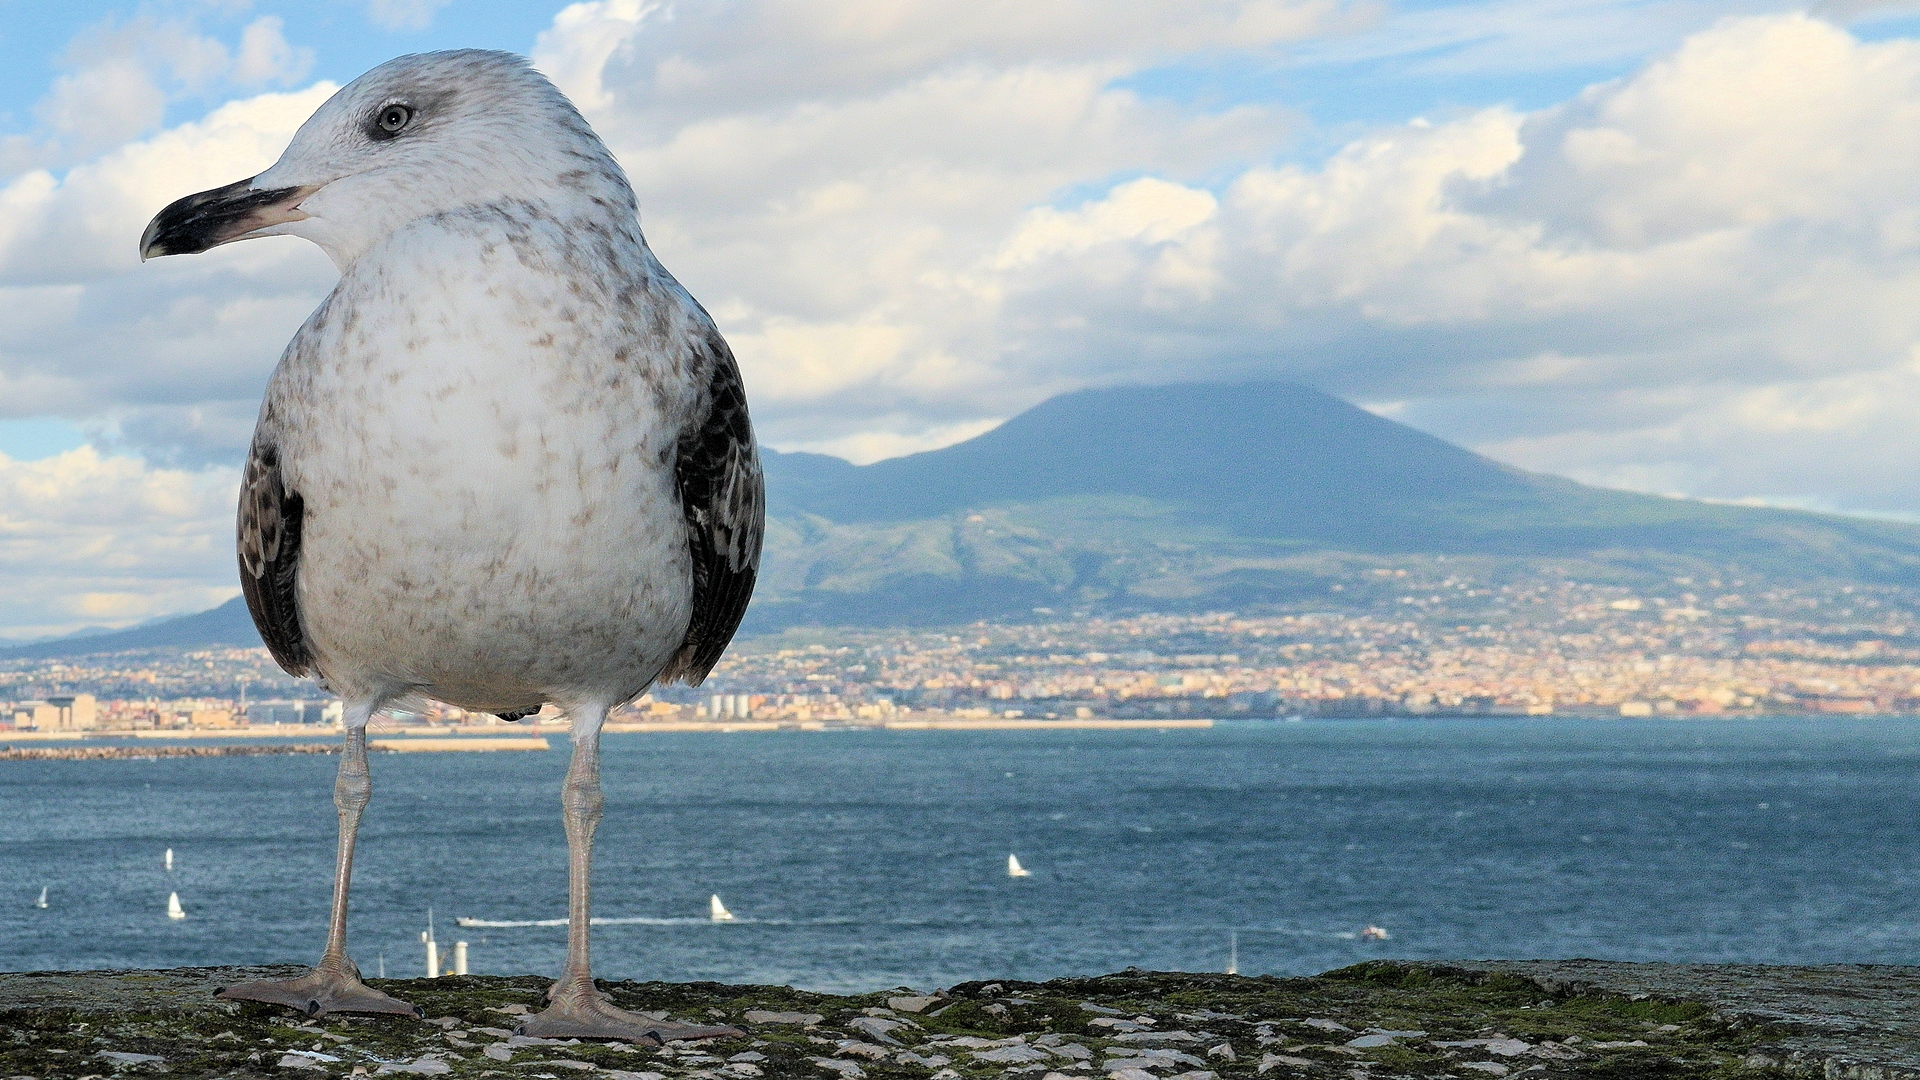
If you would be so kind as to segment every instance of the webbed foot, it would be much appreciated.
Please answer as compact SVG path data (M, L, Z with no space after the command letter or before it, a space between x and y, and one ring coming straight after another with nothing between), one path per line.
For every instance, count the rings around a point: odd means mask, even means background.
M284 980L255 980L216 990L216 998L228 1000L246 1000L283 1005L310 1016L338 1013L363 1013L392 1014L419 1017L422 1013L416 1007L365 985L349 962L343 967L322 966L296 978Z
M564 989L558 986L549 993L551 1003L547 1009L526 1019L520 1026L518 1033L532 1037L606 1039L660 1045L670 1041L745 1036L746 1032L732 1026L698 1026L654 1019L614 1007L603 993L589 985L583 988L575 984Z

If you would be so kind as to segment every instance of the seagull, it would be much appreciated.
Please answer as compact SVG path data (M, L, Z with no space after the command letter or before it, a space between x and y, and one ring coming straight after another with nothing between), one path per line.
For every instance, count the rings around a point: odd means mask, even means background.
M254 622L279 665L295 676L317 675L344 702L344 743L335 790L339 837L328 939L320 962L304 976L224 987L220 997L283 1004L313 1015L341 1012L419 1014L413 1006L364 985L345 947L355 833L371 793L365 727L380 710L425 697L516 721L553 703L569 717L573 748L561 798L569 855L569 931L565 968L523 1034L659 1042L740 1032L659 1021L616 1008L593 984L589 959L591 847L602 809L598 738L608 712L658 683L700 684L735 634L755 583L765 521L762 475L737 362L708 314L648 249L627 176L570 100L522 58L502 52L457 50L404 56L374 68L334 94L301 126L276 164L257 176L180 199L158 212L139 241L142 258L201 252L236 240L290 234L318 244L340 271L336 285L289 343L268 384L241 482L237 543L241 585Z

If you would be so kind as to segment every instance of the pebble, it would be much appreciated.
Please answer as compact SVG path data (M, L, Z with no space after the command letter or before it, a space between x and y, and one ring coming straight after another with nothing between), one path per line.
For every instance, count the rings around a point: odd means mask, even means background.
M743 1014L745 1020L751 1023L790 1024L811 1027L824 1021L825 1017L820 1014L800 1012L749 1010Z
M866 1073L857 1063L822 1057L811 1057L810 1061L821 1068L838 1073L845 1080L858 1080L865 1077Z
M1331 1019L1312 1018L1301 1021L1305 1025L1320 1030L1331 1032L1350 1032L1354 1030L1349 1027Z
M1534 1047L1522 1040L1511 1038L1468 1040L1448 1042L1437 1042L1433 1044L1438 1047L1453 1048L1483 1048L1489 1052L1501 1056L1518 1056L1529 1052Z
M972 1055L976 1061L1010 1064L1049 1060L1050 1056L1046 1051L1026 1045L1014 1045L991 1049L974 1051Z
M1494 1062L1472 1062L1460 1064L1460 1068L1487 1073L1497 1077L1509 1075L1510 1070L1508 1066Z
M324 1063L315 1057L301 1053L289 1053L282 1056L277 1063L279 1068L325 1069Z
M108 1060L123 1065L133 1065L164 1062L166 1058L156 1055L102 1050L96 1053L95 1057Z
M1230 1043L1223 1042L1207 1050L1207 1057L1216 1058L1228 1062L1236 1061L1237 1057Z
M941 999L931 996L900 996L887 998L888 1007L903 1012L919 1014Z
M755 1051L750 1050L735 1054L728 1058L728 1062L757 1062L766 1060L766 1055L760 1053Z
M561 1045L560 1040L514 1034L508 1038L506 1045L513 1048L533 1046Z
M904 1045L892 1036L892 1032L909 1026L905 1021L874 1016L861 1016L849 1022L847 1027L886 1044L897 1046Z
M1348 1041L1345 1045L1357 1049L1367 1049L1393 1045L1396 1041L1393 1037L1383 1034L1367 1034Z
M408 1063L388 1063L381 1066L374 1075L410 1074L425 1075L445 1075L453 1070L448 1062L437 1058L423 1057Z
M916 1064L931 1068L936 1068L950 1064L951 1059L943 1055L929 1055L925 1056L908 1051L899 1051L894 1056L894 1060L901 1063L910 1064Z
M539 1065L573 1069L584 1071L594 1071L599 1067L589 1062L567 1059L542 1060Z
M503 1062L510 1060L512 1056L512 1051L506 1042L498 1042L483 1047L482 1052L486 1057Z
M1299 1067L1313 1066L1315 1062L1311 1059L1290 1055L1268 1053L1264 1054L1256 1072L1264 1073L1280 1065Z
M853 1055L867 1058L871 1060L882 1060L889 1056L890 1052L886 1047L856 1040L844 1040L837 1044L836 1054L845 1055Z
M476 1027L471 1030L476 1033L483 1034L501 1039L511 1038L514 1033L508 1030L494 1027Z
M606 1076L612 1080L666 1080L665 1074L649 1071L640 1072L623 1070L606 1070Z
M1142 1068L1132 1067L1122 1067L1111 1071L1107 1073L1109 1080L1159 1080L1154 1074Z

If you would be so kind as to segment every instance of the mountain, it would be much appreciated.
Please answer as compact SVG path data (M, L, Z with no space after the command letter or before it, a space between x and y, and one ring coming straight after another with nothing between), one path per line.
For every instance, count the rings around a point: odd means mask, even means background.
M237 597L215 608L190 615L152 622L126 630L63 638L0 650L0 659L37 659L161 648L256 647L262 644L242 599Z
M801 622L882 623L1004 618L1041 606L1125 611L1244 607L1327 599L1330 581L1377 561L1441 555L1479 559L1483 571L1573 573L1635 582L1691 573L1920 585L1920 527L1796 511L1719 505L1596 488L1503 465L1310 388L1277 382L1089 390L1056 397L977 438L942 449L862 466L819 455L769 453L766 462L772 515L765 583L750 617L755 628Z
M1512 468L1310 388L1280 382L1093 389L1053 398L974 439L950 447L862 466L818 454L765 452L770 520L761 583L746 627L750 633L798 624L930 624L1031 617L1035 608L1111 612L1248 609L1328 604L1333 584L1395 562L1446 556L1482 575L1564 575L1637 584L1690 574L1920 586L1920 527L1787 510L1729 506L1602 489ZM5 650L0 657L46 656L175 645L258 643L240 600L208 612L124 632Z

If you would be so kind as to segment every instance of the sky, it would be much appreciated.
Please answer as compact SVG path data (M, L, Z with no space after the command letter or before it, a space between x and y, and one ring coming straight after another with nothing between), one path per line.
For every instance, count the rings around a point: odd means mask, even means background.
M174 198L261 172L330 92L385 58L426 49L486 46L526 54L578 104L633 178L651 246L714 315L740 359L763 441L869 461L967 439L1049 396L1081 386L1276 377L1306 382L1520 467L1655 493L1920 519L1920 120L1920 3L1840 0L1810 6L1754 0L915 0L597 0L569 5L483 0L0 2L0 638L25 639L203 609L235 596L231 525L237 471L272 364L336 273L316 248L283 236L141 265L133 249L146 220Z

